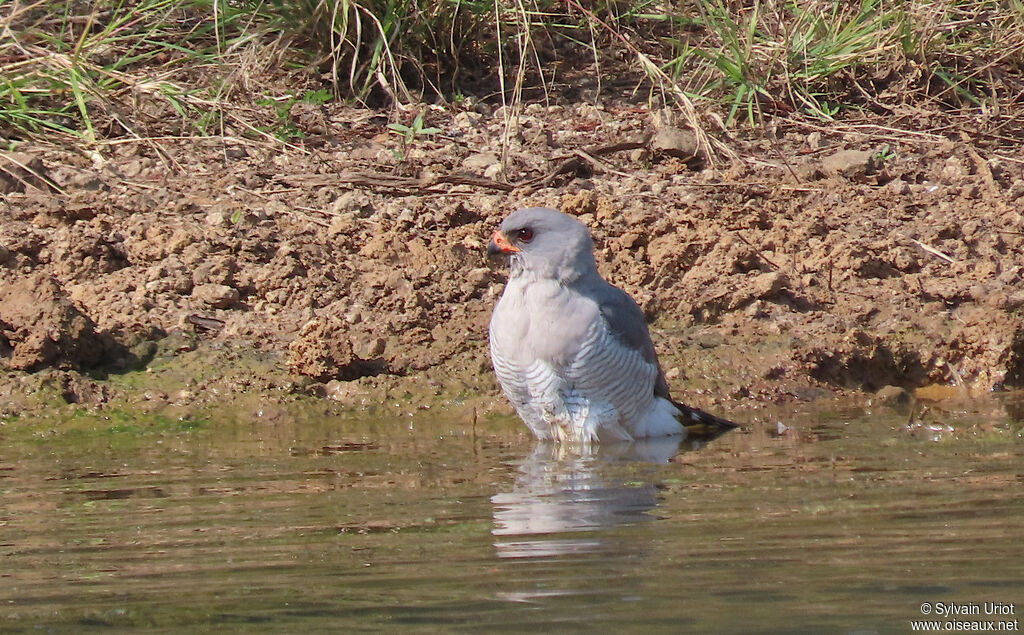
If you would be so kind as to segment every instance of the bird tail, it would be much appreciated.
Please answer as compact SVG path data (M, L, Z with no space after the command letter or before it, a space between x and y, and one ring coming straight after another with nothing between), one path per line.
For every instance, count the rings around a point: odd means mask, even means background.
M672 403L680 412L680 416L676 418L686 429L688 438L696 440L712 440L740 426L732 422L692 407L673 401Z

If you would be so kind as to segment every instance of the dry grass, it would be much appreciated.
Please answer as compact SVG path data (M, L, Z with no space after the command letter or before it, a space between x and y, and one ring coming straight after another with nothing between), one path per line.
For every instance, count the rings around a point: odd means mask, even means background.
M849 110L864 109L883 114L905 104L950 109L981 106L992 101L1019 101L1022 85L1019 63L1024 49L1024 13L1021 2L936 0L931 2L889 3L879 0L845 3L819 0L751 2L739 9L718 0L700 3L701 16L689 22L687 32L666 37L676 52L665 64L692 94L728 107L728 123L759 123L764 116L800 113L828 120Z
M465 93L503 102L510 127L527 91L558 99L556 75L574 67L578 76L592 75L595 98L599 98L607 69L633 74L640 96L679 109L709 155L728 153L728 148L705 130L760 124L768 117L803 117L831 120L859 110L891 115L904 107L995 112L1019 103L1024 92L1024 0L937 0L909 3L864 0L854 3L813 0L691 0L675 6L641 1L629 5L571 0L504 0L486 3L461 1L293 0L230 2L223 0L143 0L127 7L105 0L58 2L7 2L0 11L0 128L8 140L53 138L89 145L127 138L145 139L159 136L222 135L276 143L300 142L302 133L290 122L292 104L334 98L402 106L439 95L455 103Z

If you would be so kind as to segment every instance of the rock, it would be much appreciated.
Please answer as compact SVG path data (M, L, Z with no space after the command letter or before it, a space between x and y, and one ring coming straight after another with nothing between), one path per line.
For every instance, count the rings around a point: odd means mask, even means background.
M697 151L697 144L696 139L692 132L678 128L670 127L665 127L657 130L651 141L651 148L656 151L679 158L687 158L695 155Z
M483 171L491 166L500 162L500 158L497 154L490 152L471 154L462 161L462 167L467 169Z
M328 235L332 236L336 236L340 234L347 234L353 230L356 225L355 221L356 217L354 213L350 212L342 212L332 217L327 230Z
M198 285L211 284L233 286L233 282L234 274L237 270L237 264L236 260L230 257L221 257L200 262L193 271L192 276L193 284Z
M751 284L752 293L755 297L763 299L769 299L777 295L790 284L788 278L785 274L776 271L761 274L755 277Z
M651 149L655 155L659 155L682 159L692 168L701 163L697 141L696 137L692 131L674 127L663 127L656 131L650 143Z
M631 250L646 243L645 237L636 232L628 232L621 236L619 240L622 247L628 250Z
M339 215L346 213L350 213L356 216L364 217L372 215L375 211L372 199L366 192L359 190L351 190L342 194L331 204L330 211L332 214Z
M464 130L471 129L475 129L481 127L483 118L481 114L469 111L464 111L457 113L453 119L453 124L455 128Z
M341 403L348 406L365 405L371 392L365 387L360 385L356 382L344 381L333 379L322 385L324 397Z
M483 177L491 179L495 179L503 174L503 168L500 163L496 163L487 167L484 172Z
M901 387L892 385L886 385L877 391L873 396L872 403L888 407L901 407L909 405L912 399L911 394Z
M821 159L820 167L825 176L843 176L849 178L860 176L874 172L877 168L874 151L844 150Z
M384 354L386 347L386 342L383 338L375 337L376 338L361 339L353 343L353 352L358 358L366 360L371 360L379 357Z
M61 396L67 403L80 404L100 404L109 401L111 391L107 386L88 379L74 372L62 373L61 382Z
M223 284L202 284L195 287L192 292L193 297L215 308L228 308L237 303L240 297L238 290Z

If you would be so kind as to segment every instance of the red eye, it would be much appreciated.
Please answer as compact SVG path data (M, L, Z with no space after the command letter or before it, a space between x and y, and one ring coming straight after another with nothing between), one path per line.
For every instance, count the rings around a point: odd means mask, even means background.
M518 239L523 242L529 242L533 239L534 233L532 229L528 228L524 228L517 230L516 235Z

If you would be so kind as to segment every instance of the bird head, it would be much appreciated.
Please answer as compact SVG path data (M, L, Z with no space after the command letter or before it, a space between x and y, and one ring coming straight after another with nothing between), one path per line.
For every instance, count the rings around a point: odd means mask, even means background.
M488 256L509 256L511 277L525 276L536 279L552 279L566 285L581 277L596 271L592 242L588 228L575 218L550 208L526 208L517 211L507 217L492 235L488 248Z

